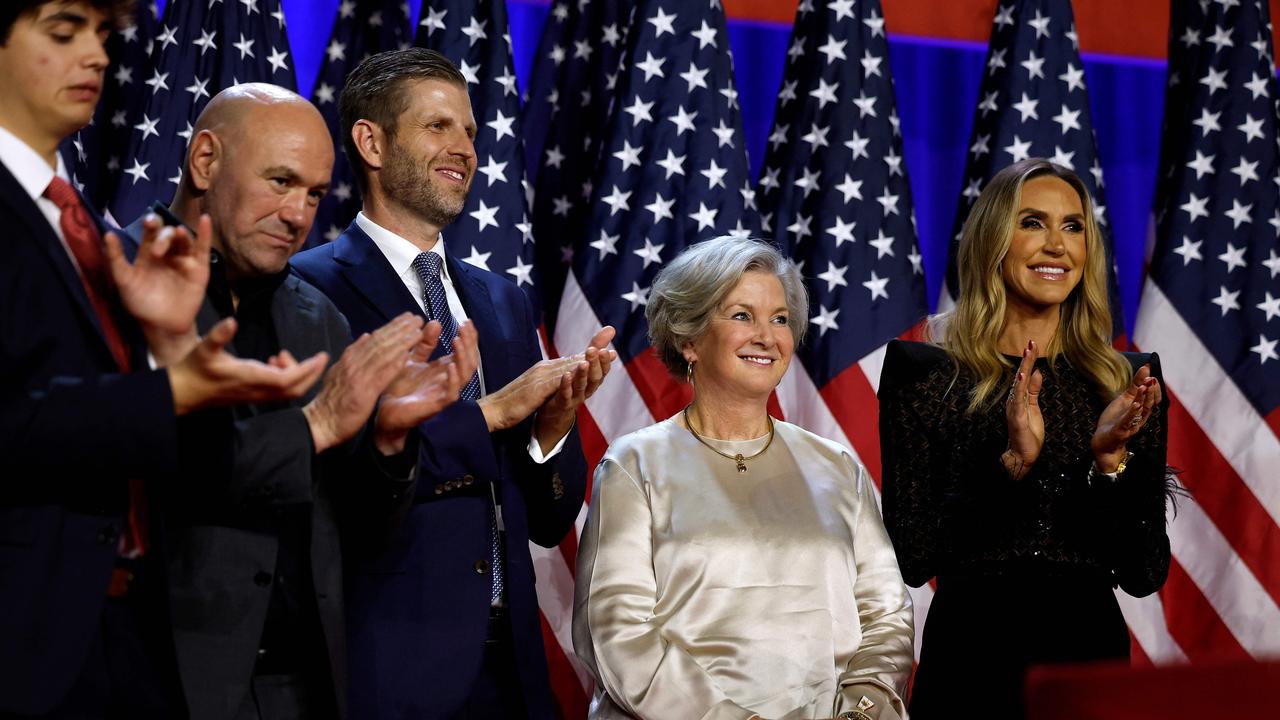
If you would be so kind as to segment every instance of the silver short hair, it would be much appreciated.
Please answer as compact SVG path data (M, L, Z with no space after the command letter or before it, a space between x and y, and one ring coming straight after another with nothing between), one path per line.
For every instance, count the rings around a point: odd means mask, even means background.
M788 326L798 348L807 330L808 296L798 267L773 245L761 239L721 236L689 246L659 272L653 283L646 309L649 339L661 360L671 374L679 378L685 377L689 365L681 351L687 343L694 341L706 331L714 312L747 271L767 272L778 278L783 287L788 313Z

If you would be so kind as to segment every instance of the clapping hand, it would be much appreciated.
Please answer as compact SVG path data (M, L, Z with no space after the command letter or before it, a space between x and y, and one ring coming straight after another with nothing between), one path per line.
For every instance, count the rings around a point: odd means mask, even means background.
M478 364L477 335L474 326L467 321L461 325L452 345L452 353L430 362L430 356L438 344L441 327L439 322L433 320L424 327L418 342L412 349L402 369L383 394L375 422L375 443L381 453L388 455L402 451L409 431L458 399L461 391L475 372Z
M490 432L512 427L537 411L539 416L535 432L541 447L546 450L554 446L572 426L577 406L598 389L617 353L606 348L614 333L613 327L605 327L595 337L584 353L540 361L499 390L480 399L479 404Z
M208 281L212 226L208 215L201 216L194 239L186 227L164 227L158 217L150 214L143 222L144 230L135 260L131 263L126 259L119 237L114 233L107 233L104 239L108 269L125 309L139 322L157 364L166 366L184 356L196 344L195 317L204 299Z
M1098 468L1104 472L1114 472L1127 453L1126 447L1128 440L1137 434L1151 416L1152 408L1162 400L1162 390L1158 381L1152 376L1149 364L1144 364L1134 376L1133 381L1103 410L1091 441L1091 448Z
M1008 424L1009 444L1000 459L1012 479L1019 480L1027 474L1038 457L1043 446L1045 434L1044 422L1038 399L1043 380L1041 372L1034 368L1036 356L1036 343L1030 340L1023 353L1013 386L1006 400L1006 415Z
M168 373L176 414L181 415L208 407L290 400L303 396L323 373L329 356L322 352L302 362L297 362L289 352L283 351L270 358L267 363L234 357L224 349L236 332L235 319L227 318L218 323L179 361L169 366Z
M312 433L315 452L320 453L353 437L370 417L379 398L401 372L413 348L421 342L422 318L410 313L404 313L372 333L364 334L349 346L325 376L321 390L303 409Z
M539 408L535 433L544 453L548 452L571 428L579 406L597 390L610 370L612 361L617 358L617 353L607 347L617 331L611 326L605 326L592 339L583 353L571 357L579 361L561 376L558 387Z
M534 365L500 389L479 399L478 403L490 432L507 429L521 422L541 406L560 386L566 373L570 373L585 362L581 355L543 360Z

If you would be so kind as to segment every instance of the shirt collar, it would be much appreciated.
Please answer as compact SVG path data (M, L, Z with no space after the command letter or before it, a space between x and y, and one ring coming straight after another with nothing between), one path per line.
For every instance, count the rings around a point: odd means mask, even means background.
M417 271L412 269L413 260L423 251L411 242L382 227L367 217L363 212L358 212L355 222L370 238L386 258L397 275L402 276L411 271L416 275ZM442 274L445 281L450 279L444 248L444 238L441 232L436 243L429 252L439 255L441 259Z
M0 160L34 201L41 197L55 176L69 181L69 175L65 166L61 153L56 153L56 168L51 168L40 154L7 129L0 127Z
M227 263L224 257L215 249L211 249L210 275L206 291L206 295L218 310L220 317L237 316L251 308L254 313L259 306L270 308L274 294L284 283L291 273L288 267L274 274L241 280L233 286L226 277ZM233 290L239 301L238 311L231 300Z

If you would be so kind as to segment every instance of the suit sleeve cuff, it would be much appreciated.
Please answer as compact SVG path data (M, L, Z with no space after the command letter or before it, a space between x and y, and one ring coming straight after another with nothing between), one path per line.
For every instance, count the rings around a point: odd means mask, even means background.
M528 454L535 464L544 464L561 452L568 438L572 432L572 425L569 430L564 434L550 451L544 454L541 449L541 446L537 438L535 429L531 428L530 433L530 441L528 445Z

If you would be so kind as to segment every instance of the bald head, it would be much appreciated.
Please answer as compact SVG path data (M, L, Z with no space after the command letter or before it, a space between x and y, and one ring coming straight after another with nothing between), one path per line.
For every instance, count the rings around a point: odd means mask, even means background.
M316 125L321 133L328 135L323 118L311 103L296 93L276 85L264 83L244 83L229 87L216 94L204 108L193 127L193 136L205 130L214 132L223 137L225 142L242 139L243 130L248 126L292 120Z
M202 212L210 215L214 229L213 246L226 258L228 271L233 280L282 272L290 255L300 247L311 227L318 203L328 188L334 157L334 145L322 116L311 103L290 90L263 83L247 83L225 89L212 98L195 123L181 185L172 205L174 212L192 227Z

